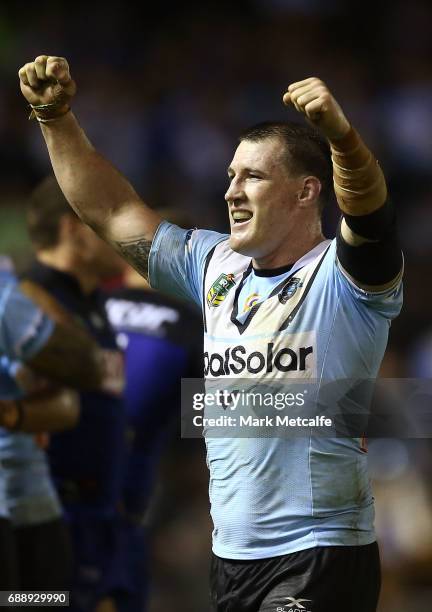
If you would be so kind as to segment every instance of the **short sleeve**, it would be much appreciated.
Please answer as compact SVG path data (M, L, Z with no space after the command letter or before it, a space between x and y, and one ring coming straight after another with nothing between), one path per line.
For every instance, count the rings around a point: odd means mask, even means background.
M228 235L206 230L186 230L164 221L159 227L154 238L149 257L149 278L151 287L182 299L192 301L201 307L201 296L204 266L207 255L219 242L227 239Z
M399 314L402 306L403 296L402 279L395 286L380 292L370 292L359 287L348 277L338 260L336 252L336 240L333 240L328 254L329 262L333 269L334 279L338 291L344 298L346 302L353 301L359 307L364 306L369 309L372 310L390 320L396 318Z
M32 302L19 290L18 284L14 280L0 286L0 351L10 359L26 361L39 351L47 342L53 331L54 323Z

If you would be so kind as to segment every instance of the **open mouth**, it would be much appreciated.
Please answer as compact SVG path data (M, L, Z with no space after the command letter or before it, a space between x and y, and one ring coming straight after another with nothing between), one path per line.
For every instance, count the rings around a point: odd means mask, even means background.
M235 225L238 225L247 223L251 219L253 215L250 211L242 210L237 210L232 212L232 217Z

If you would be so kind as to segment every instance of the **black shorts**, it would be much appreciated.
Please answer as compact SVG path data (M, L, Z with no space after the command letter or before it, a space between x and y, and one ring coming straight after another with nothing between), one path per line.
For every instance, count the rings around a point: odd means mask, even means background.
M62 517L44 523L28 526L16 527L14 531L19 577L19 588L23 590L61 590L70 588L72 566L70 537L68 528Z
M363 546L343 546L317 547L282 556L258 560L239 561L223 559L213 555L210 578L212 610L218 612L376 612L381 582L379 552L377 542Z
M11 523L7 518L0 518L0 590L13 590L19 588L18 567L15 546L15 542L13 530Z

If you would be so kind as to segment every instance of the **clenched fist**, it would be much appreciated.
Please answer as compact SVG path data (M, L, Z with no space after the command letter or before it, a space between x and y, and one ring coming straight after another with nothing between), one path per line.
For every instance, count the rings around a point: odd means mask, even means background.
M289 85L287 92L283 95L283 101L285 105L293 104L297 111L305 115L308 120L317 128L330 140L337 140L345 136L350 129L350 124L346 118L341 108L330 92L324 82L315 77L312 77Z
M37 117L43 120L55 118L64 114L69 110L69 103L76 91L76 86L70 75L68 63L65 58L45 55L40 55L32 62L26 63L19 71L20 85L23 95L34 109Z

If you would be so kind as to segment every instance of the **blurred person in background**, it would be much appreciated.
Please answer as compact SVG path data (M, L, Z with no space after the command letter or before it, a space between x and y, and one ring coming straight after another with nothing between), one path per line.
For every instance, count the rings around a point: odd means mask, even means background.
M69 536L63 520L61 507L50 477L46 456L34 434L63 430L76 424L79 412L79 397L70 387L95 389L100 385L103 375L102 364L96 346L87 335L72 322L64 311L27 284L20 286L14 273L12 261L2 255L0 259L0 512L1 519L0 556L0 585L2 589L44 590L68 588L71 570ZM38 300L44 311L24 294L23 290Z
M70 527L73 546L73 573L71 609L89 612L115 610L112 594L128 586L124 570L120 564L121 538L120 511L125 455L125 414L121 394L123 387L123 361L107 318L99 286L102 281L119 273L122 268L121 262L100 238L72 212L53 177L48 177L33 191L28 205L27 218L29 235L36 254L36 260L23 277L41 288L67 310L75 321L86 330L98 345L105 362L106 374L100 390L80 393L81 413L78 425L72 430L52 436L49 451L52 474Z
M244 132L228 171L230 184L225 197L230 210L231 236L198 230L188 231L164 222L141 201L128 182L90 146L68 105L76 90L66 60L56 57L40 56L20 69L21 88L42 127L56 175L66 196L78 213L146 277L150 271L152 286L191 299L204 309L206 337L206 368L209 379L241 375L254 379L265 366L264 349L268 355L267 376L280 380L299 375L312 379L319 371L323 379L376 377L386 344L390 322L401 309L402 256L396 238L394 213L380 168L323 82L315 77L291 84L284 98L321 131L286 123L261 124ZM358 439L304 437L292 440L213 438L206 433L213 521L212 602L215 611L269 611L281 606L323 612L330 609L376 610L380 585L380 564L373 523L373 501L367 471L365 449ZM321 229L321 208L330 194L332 173L338 202L343 215L335 241L325 241ZM230 358L233 342L257 348L247 359ZM291 362L281 363L289 328ZM279 349L279 361L268 354ZM249 350L240 344L242 356Z
M125 565L135 586L134 595L128 594L118 603L122 612L144 611L147 607L147 601L151 584L151 575L148 565L149 550L151 542L148 526L148 509L154 493L155 483L162 454L169 441L177 433L180 420L181 378L202 378L202 323L198 312L191 309L188 305L152 290L146 280L129 266L125 265L124 281L125 287L111 294L106 302L109 321L116 331L118 343L125 350L125 403L128 422L129 449L124 489ZM162 211L164 218L179 217L172 211Z

